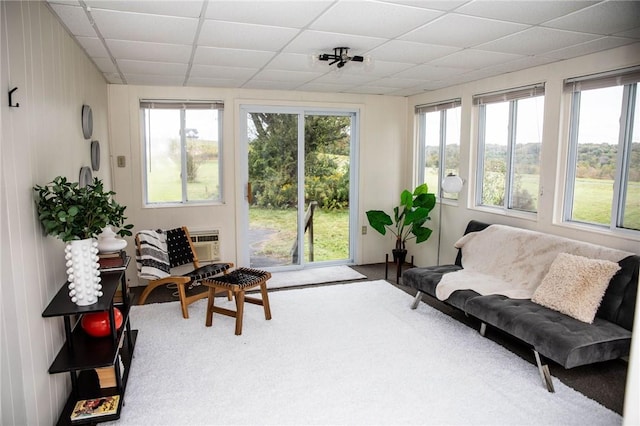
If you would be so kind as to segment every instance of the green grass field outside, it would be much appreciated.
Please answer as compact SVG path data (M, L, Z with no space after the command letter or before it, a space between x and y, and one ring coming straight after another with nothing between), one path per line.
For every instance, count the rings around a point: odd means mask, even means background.
M314 261L344 260L349 258L349 210L326 210L316 209L314 215ZM271 209L251 207L249 213L249 219L252 228L262 228L280 230L277 234L273 235L265 245L257 251L256 255L276 258L285 261L290 259L290 252L297 235L296 221L297 217L297 209ZM305 234L305 261L309 262L308 239L308 234Z
M173 161L167 156L155 156L153 160L151 171L146 174L149 180L148 191L148 202L174 202L182 200L182 192L180 176L180 168L178 164ZM219 169L217 159L202 164L198 169L196 182L187 183L187 191L188 199L197 201L213 199L217 199L219 195L218 183Z

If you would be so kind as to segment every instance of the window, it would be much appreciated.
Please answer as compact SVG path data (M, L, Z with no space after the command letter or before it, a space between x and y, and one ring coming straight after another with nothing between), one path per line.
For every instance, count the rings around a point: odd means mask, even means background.
M542 141L544 103L544 84L539 84L505 91L473 96L473 103L479 107L478 163L477 174L477 205L537 213L540 172L540 153Z
M209 202L221 202L221 161L223 104L215 102L142 101L140 105L143 119L144 157L145 203L149 205L158 204L185 204Z
M444 177L448 174L458 175L459 169L460 137L460 125L461 103L460 99L416 107L416 112L418 116L419 130L419 163L418 178L421 183L427 183L430 191L443 198L458 199L458 194L440 193L441 183Z
M571 93L572 100L569 155L564 210L564 220L585 223L612 229L620 228L640 230L640 122L638 111L639 97L637 85L640 80L640 66L629 69L565 80L565 92Z

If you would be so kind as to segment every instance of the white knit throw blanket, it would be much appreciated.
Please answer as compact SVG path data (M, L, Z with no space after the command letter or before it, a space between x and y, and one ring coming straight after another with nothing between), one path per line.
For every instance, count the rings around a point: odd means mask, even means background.
M481 231L469 233L455 243L455 247L461 249L463 270L445 274L436 288L437 299L446 300L455 290L470 289L482 295L498 294L517 299L530 299L546 274L557 255L563 252L590 258L601 259L617 262L632 254L622 251L552 235L503 225L492 225Z
M153 280L169 276L170 268L166 235L164 232L158 232L151 230L145 230L140 232L136 235L140 242L140 246L136 248L136 262L139 277L148 280Z

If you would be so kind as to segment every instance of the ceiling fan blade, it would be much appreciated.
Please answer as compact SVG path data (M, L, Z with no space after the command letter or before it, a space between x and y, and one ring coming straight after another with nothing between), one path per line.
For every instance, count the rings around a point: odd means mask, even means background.
M364 57L362 56L354 56L350 59L353 61L358 62L362 62L364 61Z

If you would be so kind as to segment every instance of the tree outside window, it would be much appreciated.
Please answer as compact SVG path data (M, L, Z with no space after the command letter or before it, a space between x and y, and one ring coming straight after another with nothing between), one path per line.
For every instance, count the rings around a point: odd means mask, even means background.
M538 200L540 173L540 156L542 141L544 102L544 85L537 85L503 92L474 96L474 103L479 107L478 170L477 205L535 213L538 208Z
M419 163L418 178L421 183L427 183L430 192L435 193L439 198L457 199L459 194L440 193L441 182L448 173L458 175L459 171L460 137L460 125L461 103L458 99L440 103L415 107L418 116L419 130Z
M183 102L141 101L141 107L144 129L145 155L145 203L150 204L183 204L221 201L221 168L222 104L206 102Z
M564 211L564 220L613 229L640 230L640 118L638 112L639 97L637 83L640 79L640 70L622 70L607 74L569 79L565 83L565 91L572 93L569 160Z

